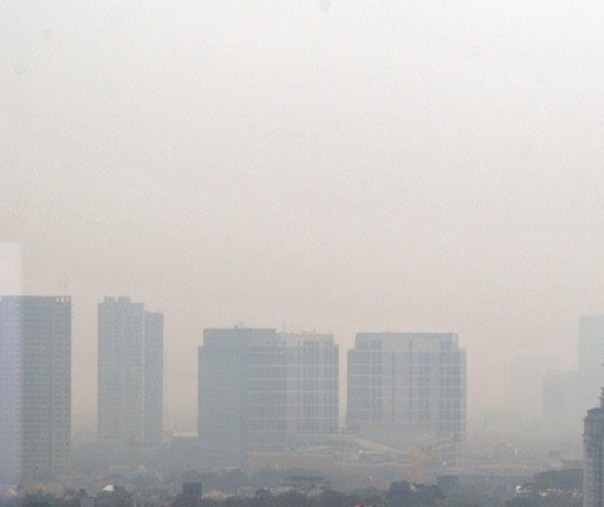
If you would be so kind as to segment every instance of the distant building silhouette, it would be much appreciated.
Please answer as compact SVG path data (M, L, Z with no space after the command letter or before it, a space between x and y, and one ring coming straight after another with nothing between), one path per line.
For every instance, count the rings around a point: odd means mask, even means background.
M580 434L582 416L585 412L581 396L581 380L578 371L572 371L554 370L546 373L543 382L543 413L544 429L548 435L563 440L571 436L578 438Z
M130 453L161 442L163 427L163 315L145 312L143 303L136 303L125 297L107 298L98 306L98 440L113 459L120 461L127 460Z
M0 484L13 484L21 482L55 479L65 474L70 466L71 428L71 300L67 297L12 296L0 298Z
M592 401L597 398L599 386L604 385L604 375L602 367L604 360L604 316L582 316L579 321L578 348L578 369L571 371L556 370L546 373L543 382L543 413L544 430L551 436L563 439L578 439L581 429L581 422L583 415L592 405Z
M542 406L544 401L543 386L534 380L544 378L550 372L558 370L558 362L555 357L547 354L516 354L510 362L509 371L509 397L506 407L521 424L525 425L539 419L543 415Z
M324 434L338 431L338 349L330 335L300 334L279 334L273 329L257 329L235 328L231 329L205 329L203 346L199 350L199 381L198 430L202 464L206 466L231 466L244 467L249 452L282 452L305 436Z
M600 406L589 410L584 420L584 442L583 507L600 507L604 506L604 389L600 399Z
M347 421L349 428L358 430L360 434L396 448L412 449L422 446L432 446L437 460L446 468L457 468L462 465L464 454L466 426L466 360L465 349L459 348L457 335L450 333L358 333L355 345L348 353L348 410Z

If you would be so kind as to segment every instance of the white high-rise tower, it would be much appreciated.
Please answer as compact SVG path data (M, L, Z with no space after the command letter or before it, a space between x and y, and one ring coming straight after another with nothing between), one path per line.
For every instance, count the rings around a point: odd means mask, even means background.
M69 297L8 296L0 298L0 484L15 484L21 482L56 479L68 471L70 464L71 426L71 302Z
M402 449L408 449L417 446L429 436L438 452L442 466L451 469L458 469L463 465L466 427L466 358L465 349L459 347L457 334L451 333L387 333L357 333L354 349L350 350L348 356L348 399L347 416L348 426L365 436Z
M98 307L98 440L114 459L120 461L127 460L132 453L160 442L162 437L163 403L163 315L145 312L144 304L132 302L129 298L119 298L106 298Z

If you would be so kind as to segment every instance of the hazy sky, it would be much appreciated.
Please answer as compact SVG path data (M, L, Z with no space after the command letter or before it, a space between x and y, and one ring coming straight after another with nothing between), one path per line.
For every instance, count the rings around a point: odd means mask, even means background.
M561 366L573 367L579 314L604 312L604 6L595 0L482 1L329 0L5 1L0 5L0 240L21 243L26 292L74 296L74 414L88 416L96 411L96 304L106 295L127 295L166 315L168 411L193 423L196 409L196 350L206 326L246 325L333 332L343 349L352 344L356 330L456 330L469 353L470 413L503 403L507 386L507 361L517 354L561 355Z

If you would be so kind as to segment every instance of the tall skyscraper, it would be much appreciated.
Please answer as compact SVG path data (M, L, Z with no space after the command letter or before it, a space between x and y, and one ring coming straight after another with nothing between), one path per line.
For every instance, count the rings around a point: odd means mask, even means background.
M1 298L0 303L0 484L4 485L20 483L22 476L22 446L23 358L22 307L15 299Z
M299 438L338 431L338 350L331 335L295 334L279 334L273 329L236 329L207 329L204 333L204 344L199 350L199 438L203 464L207 466L245 466L248 453L279 452L295 444Z
M358 430L361 434L395 447L408 448L423 443L432 443L438 451L442 465L448 468L461 466L465 441L466 421L466 360L465 349L459 348L457 335L450 333L359 333L356 337L355 348L348 352L348 409L347 422L349 427Z
M66 473L70 465L71 427L71 302L69 297L10 296L0 298L0 484L13 484L17 482L54 479Z
M203 346L199 348L198 419L198 431L202 462L206 466L244 466L249 443L249 426L257 426L257 422L248 423L249 413L248 408L250 396L254 403L262 405L265 398L269 396L273 404L269 412L253 414L255 418L271 417L274 442L282 442L285 431L285 401L283 388L281 395L276 388L285 381L285 372L282 360L272 361L276 364L271 367L271 375L267 380L267 389L263 390L248 381L248 371L263 360L261 351L277 347L278 340L275 329L236 329L205 329ZM256 358L249 358L255 348Z
M587 415L584 420L584 454L583 487L583 507L604 507L604 391L600 398L600 406L589 410Z
M581 384L582 413L590 407L593 400L597 398L601 384L604 385L604 371L602 367L604 363L604 316L582 316L579 323L579 373Z
M98 440L113 457L123 461L133 452L145 448L150 444L161 441L163 410L163 319L161 314L145 312L143 303L136 303L125 297L107 298L98 306Z
M164 331L163 314L146 312L145 317L145 375L144 404L145 441L148 446L158 446L163 440L163 358L164 353L163 346L163 337Z

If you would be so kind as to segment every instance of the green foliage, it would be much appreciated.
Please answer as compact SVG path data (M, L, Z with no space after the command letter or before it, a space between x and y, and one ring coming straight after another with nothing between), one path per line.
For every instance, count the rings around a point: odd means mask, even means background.
M375 507L436 507L442 505L444 497L440 489L433 485L418 485L405 482L396 482L391 485L390 489L386 492L373 489L364 491L360 490L351 494L345 494L326 488L317 494L305 494L299 491L293 490L281 494L275 495L264 489L257 491L255 497L249 498L233 496L221 502L209 500L204 500L204 507L353 507L360 504ZM456 507L475 507L474 506L460 505Z
M386 492L373 489L361 490L351 494L344 494L325 487L321 490L314 489L310 492L293 489L283 493L275 495L267 489L259 489L253 497L231 496L222 501L206 499L200 502L183 494L178 495L171 503L171 507L353 507L361 504L373 507L441 507L444 496L438 487L431 485L421 485L404 482L394 482ZM0 501L0 507L79 507L81 499L87 497L86 491L67 490L64 494L56 496L40 491L28 493L21 497L11 497ZM96 496L97 507L135 507L134 495L122 487L116 487L114 491L103 491ZM224 483L233 486L242 481L242 476L236 471L228 474ZM197 478L205 479L201 473ZM456 507L471 507L464 505L460 505Z

